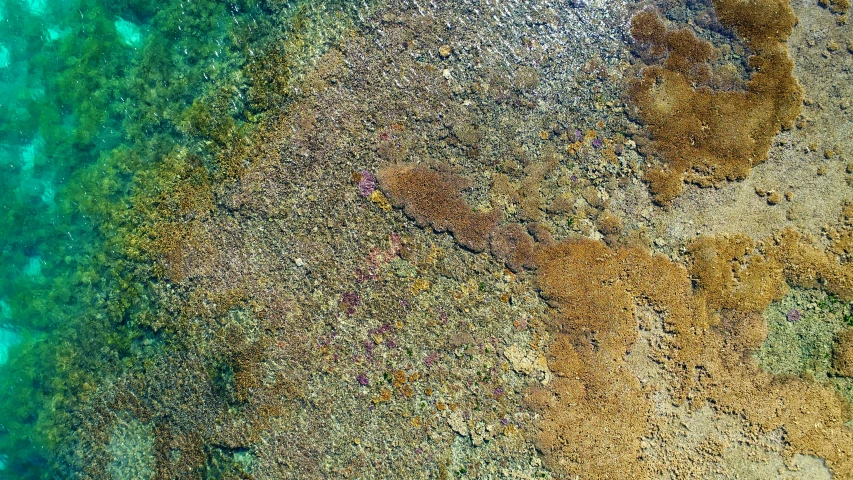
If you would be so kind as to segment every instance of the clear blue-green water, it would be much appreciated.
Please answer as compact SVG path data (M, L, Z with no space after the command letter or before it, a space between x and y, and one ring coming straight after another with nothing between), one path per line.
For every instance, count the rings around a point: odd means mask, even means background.
M259 8L250 2L49 0L0 0L0 252L2 264L0 283L0 478L37 478L62 476L61 453L64 435L72 429L67 410L103 376L127 365L139 333L134 327L134 316L145 309L145 287L129 283L128 262L122 254L118 235L139 221L129 214L135 175L156 169L162 153L193 141L182 122L195 99L226 84L235 85L232 75L242 66L251 42L257 42ZM239 89L234 89L227 114L239 118L245 106Z

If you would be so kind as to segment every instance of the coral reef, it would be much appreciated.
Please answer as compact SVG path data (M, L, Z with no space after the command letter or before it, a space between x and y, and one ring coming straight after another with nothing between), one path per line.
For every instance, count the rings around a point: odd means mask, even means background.
M143 424L134 418L116 420L105 452L113 458L108 467L112 479L150 479L154 477L154 440L151 427Z
M704 186L714 185L721 181L745 178L753 166L766 160L771 141L781 128L790 128L798 115L803 94L799 85L792 75L793 65L784 43L797 19L785 0L743 2L736 0L716 0L714 4L720 23L735 30L753 52L749 60L752 73L744 91L720 91L710 88L713 72L709 63L716 53L711 44L698 38L690 29L669 30L654 10L641 11L632 20L632 35L647 59L657 63L643 68L640 77L631 82L627 93L636 108L635 113L648 130L650 141L643 150L647 158L660 157L660 163L647 169L645 178L656 201L665 205L679 194L685 181Z
M648 200L623 208L625 191L646 193L635 166L642 164L627 133L614 79L628 69L629 52L611 32L629 18L616 1L588 9L588 2L522 2L509 12L485 2L388 2L379 12L356 11L364 23L348 32L345 7L267 2L262 7L287 15L289 27L260 49L250 42L238 81L169 107L167 123L189 138L187 147L159 136L102 157L107 180L92 175L80 188L81 210L103 214L106 234L123 262L115 269L121 296L91 303L109 311L110 321L141 332L100 351L116 366L95 382L86 379L76 408L56 408L75 430L64 458L70 476L153 476L157 478L628 478L703 477L696 463L715 470L704 477L731 475L722 456L749 443L758 458L768 452L790 462L799 452L819 456L840 479L851 473L849 408L825 378L767 373L753 359L769 335L763 311L793 286L822 289L849 300L849 218L826 230L830 254L793 229L759 241L743 235L700 237L691 243L668 246L639 220L656 214ZM783 43L792 19L785 3L719 1L720 21L737 31L753 51L753 74L748 84L712 66L716 49L689 30L670 31L654 13L639 13L633 33L649 64L632 91L653 137L640 148L665 153L660 170L676 180L646 178L661 203L687 180L706 185L746 175L799 102ZM738 420L730 438L711 438L683 451L686 463L671 461L681 437L696 436L670 409ZM81 192L120 196L114 179L135 173L134 193L121 208L101 213ZM837 376L847 371L848 341L843 333L833 354ZM613 48L587 42L593 21L602 21L598 35ZM51 375L28 372L27 381L37 385ZM163 106L166 97L151 95L152 111Z

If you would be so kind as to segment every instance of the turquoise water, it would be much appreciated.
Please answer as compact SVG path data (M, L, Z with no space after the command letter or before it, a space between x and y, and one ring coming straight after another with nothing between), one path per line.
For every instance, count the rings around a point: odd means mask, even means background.
M270 106L285 101L288 76L254 67L258 57L300 32L315 12L336 23L348 4L239 0L235 1L151 0L0 0L0 251L3 273L0 277L0 453L0 479L67 478L81 472L78 432L97 389L129 371L143 369L145 360L158 353L162 333L145 326L158 314L149 289L158 278L147 228L172 214L158 207L163 192L172 191L188 171L196 178L223 178L228 167L217 162L217 151L233 147ZM321 42L301 42L300 51L309 56L322 47ZM270 75L275 75L273 88L267 85ZM323 27L330 36L337 30Z
M193 139L182 125L187 109L199 95L231 82L231 74L241 68L248 42L257 40L254 4L205 2L0 0L0 240L3 274L0 278L0 472L1 478L35 478L62 475L61 457L69 410L101 378L127 365L128 358L142 333L133 327L135 316L145 310L144 286L120 283L129 277L128 262L120 251L119 232L132 228L137 219L126 213L133 191L133 178L141 172L155 169L162 153L180 144L192 145ZM228 113L238 117L244 108L237 90Z

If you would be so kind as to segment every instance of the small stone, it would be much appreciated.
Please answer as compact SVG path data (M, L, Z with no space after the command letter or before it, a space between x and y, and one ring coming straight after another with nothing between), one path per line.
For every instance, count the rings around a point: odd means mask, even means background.
M786 191L784 195L786 200L790 202L791 201L793 200L793 192L789 190L790 191Z
M831 40L827 45L827 47L826 47L828 51L833 52L837 51L839 47L838 43L833 40Z
M827 172L826 166L820 165L817 170L817 175L821 176L826 174L826 170Z
M767 196L767 203L770 205L775 205L781 202L781 196L778 192L774 191L770 191Z
M852 54L853 54L853 42L850 42L847 46L847 50Z
M853 163L849 163L846 167L846 172L849 174L853 174Z
M443 58L447 58L452 54L453 48L448 45L443 45L439 47L439 55Z
M468 436L469 432L467 423L463 418L461 412L455 411L448 416L447 422L451 429L458 434L463 437Z
M755 192L758 196L763 197L764 197L767 195L767 191L763 188L758 186L755 187Z
M828 149L829 150L825 150L824 155L826 159L831 159L835 157L836 153L835 151Z

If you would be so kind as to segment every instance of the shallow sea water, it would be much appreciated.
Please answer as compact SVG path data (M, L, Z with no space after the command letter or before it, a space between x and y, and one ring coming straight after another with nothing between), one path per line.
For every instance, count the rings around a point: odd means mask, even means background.
M2 478L37 478L51 474L57 445L49 440L62 420L48 413L51 398L80 388L59 364L93 354L88 348L108 348L110 334L91 330L118 329L115 318L101 324L109 314L105 303L115 285L109 277L115 267L105 237L106 210L124 208L133 165L121 173L106 159L115 148L137 142L132 129L143 129L147 135L166 135L173 143L180 140L173 127L161 127L139 117L170 114L162 105L167 100L176 109L182 109L226 68L226 43L220 36L229 24L242 19L238 4L194 7L158 2L53 2L37 0L0 2L0 204L2 208L0 227L3 273L0 284L0 359L4 397L2 403ZM183 28L195 28L200 20L185 21L180 17L194 14L206 16L209 37L175 36ZM184 52L156 51L156 43L168 38L172 48L183 47ZM146 64L159 62L164 71L146 71ZM206 73L188 66L198 62L208 65ZM175 86L178 74L194 77ZM90 371L89 378L98 378L99 371ZM143 90L155 98L140 98ZM157 95L172 95L158 102Z
M853 134L849 129L853 35L840 2L790 2L799 20L786 44L805 98L800 114L772 137L766 159L741 178L703 183L704 165L685 170L694 182L663 206L649 192L649 171L672 159L651 131L631 86L649 65L664 65L685 39L671 35L662 55L632 40L631 17L652 8L672 32L683 27L711 45L714 54L695 63L684 77L720 92L745 91L754 69L749 42L715 16L715 2L531 1L294 1L0 0L0 401L0 478L192 479L196 478L853 478L851 403L853 399L853 291L848 287L853 189ZM774 254L787 228L800 233L809 255ZM750 236L729 259L714 252L737 235ZM687 317L695 343L680 339L677 315ZM663 72L652 90L668 105ZM724 240L702 251L693 247L705 236ZM763 408L764 398L778 398L777 414ZM695 266L722 257L707 271Z

